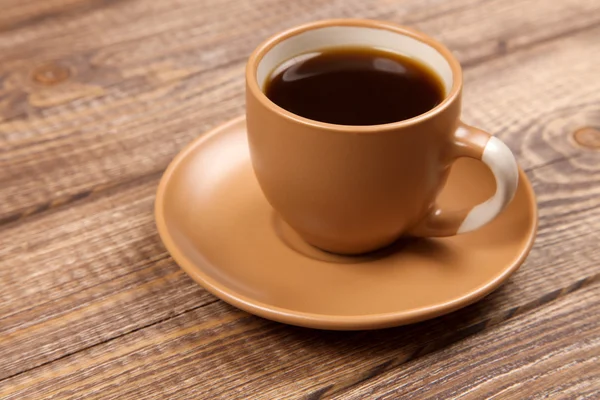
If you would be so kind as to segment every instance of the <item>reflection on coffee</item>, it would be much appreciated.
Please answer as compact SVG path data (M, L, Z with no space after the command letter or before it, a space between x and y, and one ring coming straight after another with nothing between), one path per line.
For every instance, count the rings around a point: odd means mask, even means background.
M303 55L285 62L274 70L265 86L265 93L271 101L288 111L306 118L323 122L346 125L373 125L397 122L417 116L431 110L443 100L445 95L444 85L439 77L430 68L419 61L399 54L368 47L340 47Z

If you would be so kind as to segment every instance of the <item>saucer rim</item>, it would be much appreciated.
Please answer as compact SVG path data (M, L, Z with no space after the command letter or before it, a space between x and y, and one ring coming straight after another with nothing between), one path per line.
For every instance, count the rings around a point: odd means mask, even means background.
M159 235L168 252L179 266L197 283L213 295L239 309L264 318L287 324L318 329L337 330L368 330L399 326L419 322L450 313L478 301L495 290L520 268L531 250L536 239L539 220L536 198L531 183L522 168L519 165L519 178L529 198L529 212L533 219L526 244L522 247L515 261L492 280L460 297L428 306L387 313L355 315L334 315L311 313L270 305L236 292L207 275L180 251L168 231L163 210L166 190L173 174L188 155L204 142L223 131L245 121L245 115L241 115L211 129L185 146L171 161L162 176L157 189L154 211L155 221Z

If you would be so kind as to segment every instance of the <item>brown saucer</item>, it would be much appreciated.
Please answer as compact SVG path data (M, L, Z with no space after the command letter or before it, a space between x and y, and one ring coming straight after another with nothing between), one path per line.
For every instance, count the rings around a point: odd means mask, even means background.
M235 306L262 317L290 324L314 328L343 330L383 328L416 322L445 314L470 304L498 288L522 263L532 246L537 227L537 210L533 192L526 175L521 171L519 188L513 202L503 214L491 223L475 232L442 239L402 239L389 248L361 257L339 256L323 252L306 244L278 218L263 196L254 176L249 157L244 118L240 117L207 133L193 142L175 158L166 171L158 188L155 213L159 233L166 247L177 262L190 276L214 295ZM443 206L456 209L476 204L493 194L495 185L491 174L481 162L461 158L454 166L440 200Z

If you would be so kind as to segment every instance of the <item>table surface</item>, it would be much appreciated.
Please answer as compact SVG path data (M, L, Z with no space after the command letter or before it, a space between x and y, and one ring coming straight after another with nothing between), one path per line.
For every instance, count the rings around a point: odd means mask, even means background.
M421 398L592 398L600 395L600 38L600 2L596 0L370 0L237 1L229 0L1 0L0 21L0 399L146 399ZM213 297L184 274L162 246L153 221L153 203L158 182L169 161L189 142L208 129L244 113L244 64L251 50L268 35L304 22L331 17L360 17L387 20L415 27L443 41L464 65L464 121L495 133L511 147L532 182L539 205L539 234L528 260L503 287L480 302L452 314L414 325L372 332L328 332L286 326L246 314Z

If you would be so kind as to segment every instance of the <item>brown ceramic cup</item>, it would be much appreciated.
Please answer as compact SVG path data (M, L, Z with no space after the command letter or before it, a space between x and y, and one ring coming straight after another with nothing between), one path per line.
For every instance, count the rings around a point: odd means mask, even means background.
M487 133L460 122L462 75L460 64L446 47L426 35L398 25L377 21L344 19L314 22L279 33L262 43L250 56L246 70L247 130L253 167L262 191L276 212L309 243L319 248L335 253L354 254L368 252L390 244L403 235L432 237L447 236L473 231L494 219L510 202L517 188L518 170L514 156L504 143ZM381 48L418 59L433 69L445 86L446 97L438 106L414 118L387 124L367 126L348 126L318 122L286 111L269 100L263 90L270 73L282 63L303 54L333 47L355 45ZM436 207L436 198L445 183L451 164L459 157L471 157L483 162L491 169L496 181L496 192L490 199L468 210L444 210Z

